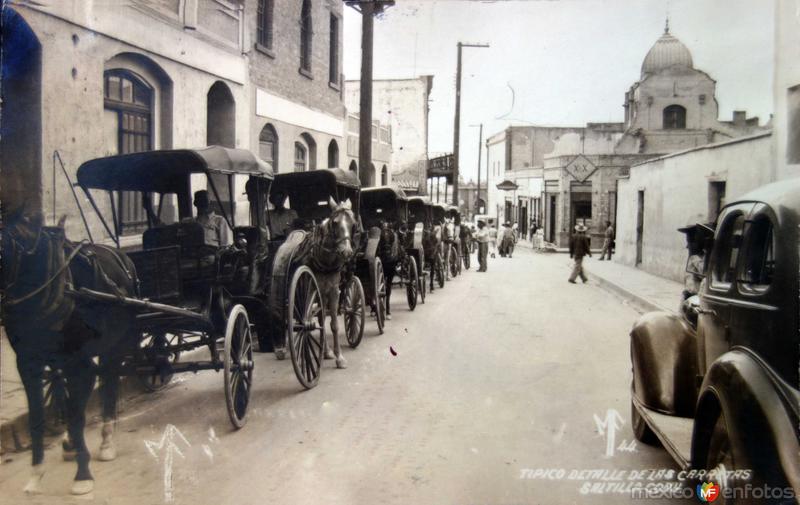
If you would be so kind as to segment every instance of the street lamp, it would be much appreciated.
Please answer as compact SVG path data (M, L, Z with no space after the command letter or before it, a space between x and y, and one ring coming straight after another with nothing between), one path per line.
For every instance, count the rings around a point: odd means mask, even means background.
M458 206L458 188L459 166L459 146L460 124L460 104L461 86L462 64L462 48L467 47L488 48L489 44L473 44L458 42L456 87L456 101L454 125L453 171L454 185L453 196L453 204Z

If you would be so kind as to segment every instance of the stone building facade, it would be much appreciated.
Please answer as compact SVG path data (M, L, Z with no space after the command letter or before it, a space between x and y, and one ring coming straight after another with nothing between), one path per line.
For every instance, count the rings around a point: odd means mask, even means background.
M343 24L342 2L326 0L248 0L245 4L245 16L250 37L248 65L249 77L252 88L249 105L251 120L249 143L260 157L272 165L275 172L282 172L344 166L345 110L343 100L342 56Z
M404 181L405 189L413 193L425 193L425 173L428 157L429 100L433 84L433 76L428 75L409 79L377 79L373 81L373 119L391 128L393 149L391 169L392 177L399 181ZM360 81L352 80L345 83L345 103L350 113L358 113L360 106ZM412 184L414 179L418 181L417 185Z
M326 0L132 0L123 3L74 0L44 0L3 6L3 124L2 153L3 183L0 193L4 213L21 209L42 212L50 224L64 213L72 218L67 221L67 235L74 240L87 237L67 182L54 158L60 158L73 182L78 165L90 159L115 154L156 149L193 148L214 145L249 149L266 159L277 172L340 165L344 135L344 109L341 78L342 4ZM136 245L146 216L134 195L115 203L123 220L123 247ZM88 212L89 227L96 241L108 240L100 220ZM234 191L237 215L247 213L243 187ZM97 199L103 214L110 215L108 198ZM90 203L79 193L80 204L87 210Z
M693 67L691 52L667 29L649 50L643 62L640 79L625 94L623 123L589 123L584 127L513 126L487 139L489 182L489 211L502 220L516 221L523 228L533 216L543 229L545 240L565 248L577 223L587 224L593 247L601 246L606 220L616 224L619 180L628 176L631 165L674 152L765 131L757 118L747 118L744 111L736 111L731 121L718 121L718 107L715 95L716 82L704 72ZM509 191L498 189L498 183L507 188L518 187Z
M772 174L774 180L800 176L800 49L800 18L796 15L800 10L800 0L777 0L775 8L775 64L773 84L774 88L773 149L774 162Z
M368 175L369 186L380 186L393 184L391 169L392 156L393 152L392 145L392 135L391 128L387 125L382 125L379 121L375 120L372 125L372 165ZM358 166L359 155L360 119L358 114L350 113L347 118L345 139L346 143L346 152L342 168L347 168L357 174L359 173Z

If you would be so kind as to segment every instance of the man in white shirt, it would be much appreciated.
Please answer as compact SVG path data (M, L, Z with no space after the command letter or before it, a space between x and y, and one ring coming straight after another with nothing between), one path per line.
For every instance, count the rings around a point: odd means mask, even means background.
M197 209L197 216L194 221L204 226L205 244L219 247L229 245L228 228L227 223L223 217L216 214L210 208L210 204L208 192L203 189L194 193L194 205Z

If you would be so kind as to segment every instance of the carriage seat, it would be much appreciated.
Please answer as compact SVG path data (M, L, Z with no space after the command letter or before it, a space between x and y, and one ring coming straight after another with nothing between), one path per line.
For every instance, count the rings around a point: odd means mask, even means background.
M205 232L202 225L193 221L184 221L176 223L148 229L143 234L143 246L144 250L166 247L178 246L180 250L180 258L181 272L183 280L212 279L216 274L216 257L220 247L207 244L205 240Z

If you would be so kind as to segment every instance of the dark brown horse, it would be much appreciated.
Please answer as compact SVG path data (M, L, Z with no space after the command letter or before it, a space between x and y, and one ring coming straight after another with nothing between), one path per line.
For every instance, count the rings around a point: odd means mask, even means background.
M139 344L133 331L134 321L132 313L120 307L101 307L71 296L68 289L86 288L120 296L137 296L135 266L126 256L108 247L67 241L63 229L63 218L58 227L43 227L41 215L28 216L21 213L8 219L3 235L4 324L11 344L16 354L18 370L24 386L29 406L29 427L31 436L33 473L25 489L29 493L38 493L43 475L45 414L42 383L45 366L63 371L67 394L66 409L69 439L74 447L78 468L72 488L72 494L84 494L93 491L93 478L89 468L90 455L84 439L85 409L94 385L97 368L92 358L98 357L103 374L102 389L104 422L100 459L113 459L115 453L111 439L116 409L119 376L115 366L119 352Z
M354 243L356 231L356 222L349 199L340 205L330 198L331 215L318 226L301 247L306 251L300 255L306 265L312 269L318 282L326 314L331 317L330 326L333 336L333 351L332 353L326 338L324 344L324 359L331 359L335 357L337 368L347 368L346 360L342 354L339 339L338 315L341 275L344 265L351 260L354 254Z
M393 281L397 271L397 264L403 257L404 249L401 245L399 236L387 222L381 222L381 230L380 241L378 245L378 255L382 264L386 285L386 315L387 319L391 319L391 297Z

